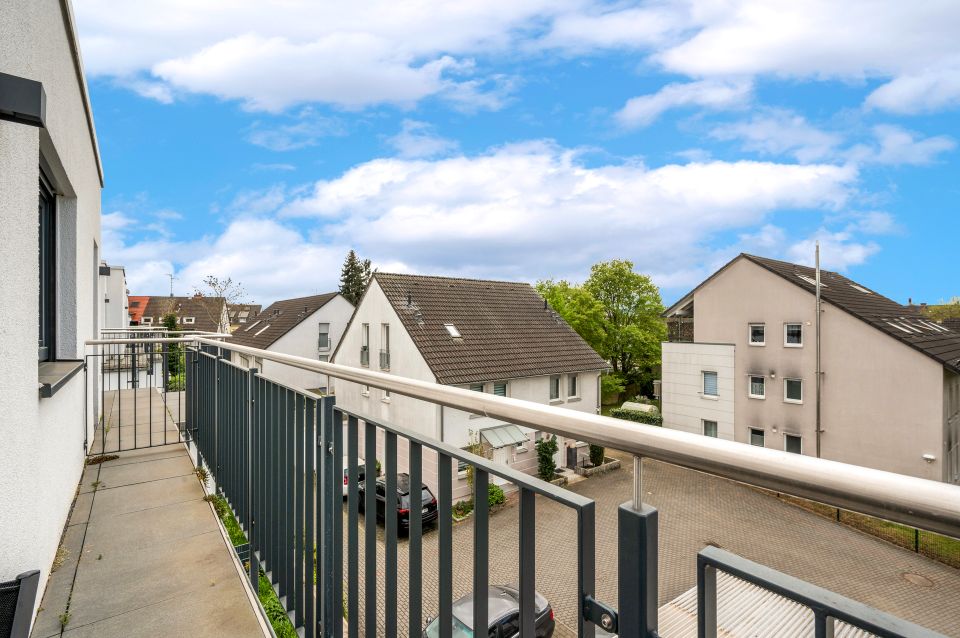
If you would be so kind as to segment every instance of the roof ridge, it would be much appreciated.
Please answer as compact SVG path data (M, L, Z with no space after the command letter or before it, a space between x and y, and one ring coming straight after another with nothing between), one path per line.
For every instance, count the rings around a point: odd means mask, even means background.
M529 282L492 279L486 279L462 277L456 277L440 275L429 275L409 273L394 273L377 271L373 275L374 278L381 276L405 278L419 278L435 280L443 280L467 282L482 283L505 284L534 287Z

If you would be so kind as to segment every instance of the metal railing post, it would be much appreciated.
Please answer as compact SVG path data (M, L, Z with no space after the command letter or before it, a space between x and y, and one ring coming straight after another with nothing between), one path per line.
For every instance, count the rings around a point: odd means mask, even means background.
M697 576L698 620L698 638L717 638L717 571L715 567L707 563L698 555Z
M658 623L658 510L642 503L642 465L640 456L634 456L634 492L632 501L622 504L618 511L618 610L618 635L656 638Z

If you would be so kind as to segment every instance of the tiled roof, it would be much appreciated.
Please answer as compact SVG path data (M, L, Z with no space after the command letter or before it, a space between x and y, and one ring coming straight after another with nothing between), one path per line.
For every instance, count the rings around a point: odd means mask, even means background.
M180 318L179 328L183 330L191 330L211 332L219 332L225 300L221 297L213 297L195 296L187 297L149 296L141 317L152 317L152 325L157 326L162 322L163 316L172 312ZM182 319L193 317L193 323L186 323ZM130 297L129 299L140 299L143 297Z
M234 327L241 326L246 323L251 323L257 315L261 312L262 304L229 304L228 302L227 307L230 325Z
M139 323L141 320L150 298L149 296L128 296L128 310L131 321Z
M610 366L571 327L552 310L529 284L509 282L398 274L374 273L376 279L440 384L456 384L605 369ZM451 324L460 336L452 336L445 324Z
M960 333L925 317L918 306L904 306L869 289L835 272L821 270L821 295L822 299L934 359L953 371L960 373ZM744 254L743 257L801 287L815 295L815 268L752 255Z
M233 343L264 350L340 293L334 292L319 295L276 301L234 332L229 342Z

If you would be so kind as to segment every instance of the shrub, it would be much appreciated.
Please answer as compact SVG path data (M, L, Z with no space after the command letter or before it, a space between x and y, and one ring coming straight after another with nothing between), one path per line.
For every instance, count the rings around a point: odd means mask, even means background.
M472 499L465 499L455 503L453 506L453 511L457 518L462 518L470 513L474 508Z
M661 414L643 412L635 410L620 408L615 408L610 411L610 416L616 418L657 426L662 426L663 422L663 418Z
M603 463L605 454L605 450L603 447L592 444L589 444L589 456L591 464L595 466L599 466Z
M503 490L500 486L490 483L488 486L488 507L492 509L505 503L506 498Z
M185 374L181 372L175 375L171 375L168 382L167 390L171 392L176 392L185 390Z
M601 396L606 397L618 396L625 390L626 384L626 380L619 374L614 373L612 374L606 374L601 376Z
M553 480L556 474L555 455L559 448L555 435L547 435L535 444L538 458L538 475L542 480L549 481Z

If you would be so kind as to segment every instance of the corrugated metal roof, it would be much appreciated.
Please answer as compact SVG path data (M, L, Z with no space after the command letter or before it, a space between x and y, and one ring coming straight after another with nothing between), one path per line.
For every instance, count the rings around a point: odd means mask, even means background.
M492 448L497 449L525 442L527 438L520 429L519 427L513 424L505 424L487 428L480 431L480 436L487 441Z
M718 638L807 638L814 634L814 614L809 608L748 582L722 572L717 572L718 608ZM693 587L659 609L659 634L667 638L695 638L697 634L697 588ZM868 638L875 634L837 621L834 635L838 638Z

